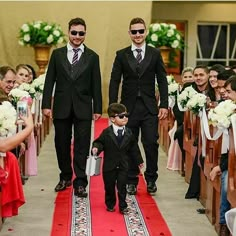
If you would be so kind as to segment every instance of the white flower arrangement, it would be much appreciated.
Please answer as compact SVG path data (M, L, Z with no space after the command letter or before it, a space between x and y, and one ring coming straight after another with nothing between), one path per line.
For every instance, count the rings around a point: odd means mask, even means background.
M177 94L178 88L179 90L179 85L176 81L173 75L167 75L168 89L168 95L171 96L176 96Z
M35 92L36 94L35 88L31 85L33 84L23 83L18 87L20 90L27 91L33 100L34 96L35 98Z
M45 81L46 73L43 74L38 77L39 78L34 79L32 83L32 87L35 89L36 93L41 94L43 93L44 85Z
M7 101L4 101L0 106L0 136L3 137L10 136L16 133L16 118L17 114L15 109L11 103Z
M187 106L187 104L191 98L197 94L199 93L195 90L194 90L192 86L189 86L185 88L181 93L181 94L178 95L177 99L178 103L182 108L182 110L187 109L188 109Z
M13 88L15 89L12 89L8 95L10 97L11 101L11 102L16 109L17 103L17 102L23 99L23 98L27 98L30 97L29 93L26 91L24 91L18 88Z
M27 23L23 24L20 29L19 34L19 44L23 46L29 45L32 46L39 44L46 45L56 45L65 42L65 36L60 26L54 23L50 24L48 22L40 21L33 21L35 22Z
M236 104L231 100L221 101L215 108L210 109L208 115L209 123L213 125L214 127L218 127L220 129L229 128L231 121L230 117L235 113L236 108Z
M186 105L187 109L191 111L195 114L199 114L199 113L203 108L204 107L205 107L207 99L207 96L201 93L196 93L198 94L194 94L194 96L192 96L189 100Z
M146 41L149 46L156 47L166 46L174 49L178 49L183 50L184 46L184 41L182 35L180 31L176 29L176 25L174 24L160 23L154 23L150 25L148 30L148 34L146 38Z

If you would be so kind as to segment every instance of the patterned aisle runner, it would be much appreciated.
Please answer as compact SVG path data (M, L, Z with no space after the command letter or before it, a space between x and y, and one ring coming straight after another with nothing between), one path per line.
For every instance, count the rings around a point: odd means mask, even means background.
M71 236L91 236L92 234L91 210L90 207L89 196L88 194L88 198L79 198L73 195L72 196L73 207L72 212L72 219ZM149 236L149 234L142 214L135 196L131 195L127 195L127 202L129 210L129 211L128 215L124 215L127 231L127 235L132 236Z

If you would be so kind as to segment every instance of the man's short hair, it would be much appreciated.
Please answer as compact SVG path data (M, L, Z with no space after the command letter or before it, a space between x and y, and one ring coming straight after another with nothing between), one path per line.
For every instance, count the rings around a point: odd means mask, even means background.
M114 117L115 115L120 114L128 111L127 110L127 109L125 105L118 103L113 103L109 105L107 112L109 117Z
M17 73L15 71L12 67L8 66L1 66L0 69L0 80L3 80L8 71L12 71L15 75Z
M68 29L70 30L72 25L80 25L84 26L84 27L86 31L86 24L84 20L84 19L77 17L78 18L71 19L68 24Z
M228 85L230 85L232 90L235 91L236 91L236 75L232 75L234 76L230 76L229 79L227 79L224 85L225 89Z
M142 18L136 17L137 18L133 18L130 22L129 27L129 29L131 29L131 25L138 24L143 24L146 30L146 25L144 20Z
M225 67L223 65L219 64L214 64L210 69L211 72L212 70L218 72L216 73L220 73L224 71L225 69Z
M194 68L193 72L195 72L196 69L203 69L208 75L209 73L209 67L208 69L207 65L204 65L200 64L202 65L198 65Z
M232 76L236 74L232 69L228 69L230 70L225 70L217 75L217 80L222 80L226 81L228 79Z

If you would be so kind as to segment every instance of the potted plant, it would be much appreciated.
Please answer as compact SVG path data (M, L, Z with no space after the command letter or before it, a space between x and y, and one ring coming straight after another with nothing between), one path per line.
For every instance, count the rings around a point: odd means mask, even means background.
M34 48L35 52L35 60L37 64L39 67L39 74L40 74L44 73L45 69L46 64L47 66L49 56L50 48L59 44L61 44L65 42L65 36L59 24L54 23L50 23L42 21L34 21L29 23L25 23L20 27L19 34L19 44L23 46L31 46Z
M184 42L182 34L179 30L176 29L176 25L174 24L160 23L154 23L149 26L148 31L147 38L146 36L146 41L148 45L154 47L159 47L163 53L163 51L165 51L169 53L172 49L179 50L183 50L185 45L184 46ZM162 53L163 60L165 64L169 64L169 54L166 55Z

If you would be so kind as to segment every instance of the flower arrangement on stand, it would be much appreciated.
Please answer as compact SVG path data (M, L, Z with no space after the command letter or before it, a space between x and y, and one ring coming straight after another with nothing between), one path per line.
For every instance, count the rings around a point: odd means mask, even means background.
M179 30L176 29L176 25L174 24L160 23L154 23L150 25L148 30L148 34L146 38L146 41L149 46L155 47L159 47L164 46L169 47L175 49L183 50L184 46L184 42L182 34Z
M31 85L33 84L23 83L18 87L21 91L22 90L28 92L32 99L36 96L35 95L36 92L33 86Z
M215 108L210 109L208 115L209 123L213 125L215 127L219 127L217 128L222 129L229 128L229 127L231 123L231 116L235 113L236 109L236 104L231 100L221 101Z
M39 44L44 45L51 45L49 46L60 44L64 42L65 42L65 36L59 24L54 23L50 23L42 21L34 21L29 23L25 23L20 27L19 34L19 44L23 46L34 46Z
M185 46L183 37L182 33L178 30L177 29L175 24L159 23L154 23L149 25L148 32L146 39L146 43L150 46L155 47L161 48L160 49L164 64L169 67L176 67L175 56L177 55L176 50L183 50Z
M19 34L18 39L19 37L19 44L23 46L31 46L34 48L35 56L35 61L39 68L38 74L43 74L48 63L50 52L50 50L51 46L61 44L65 42L65 36L61 28L61 26L55 23L50 23L43 21L34 21L29 23L25 23L20 27Z
M46 73L42 74L40 76L33 80L32 85L32 86L34 89L36 93L36 97L41 96L43 92L45 81Z

